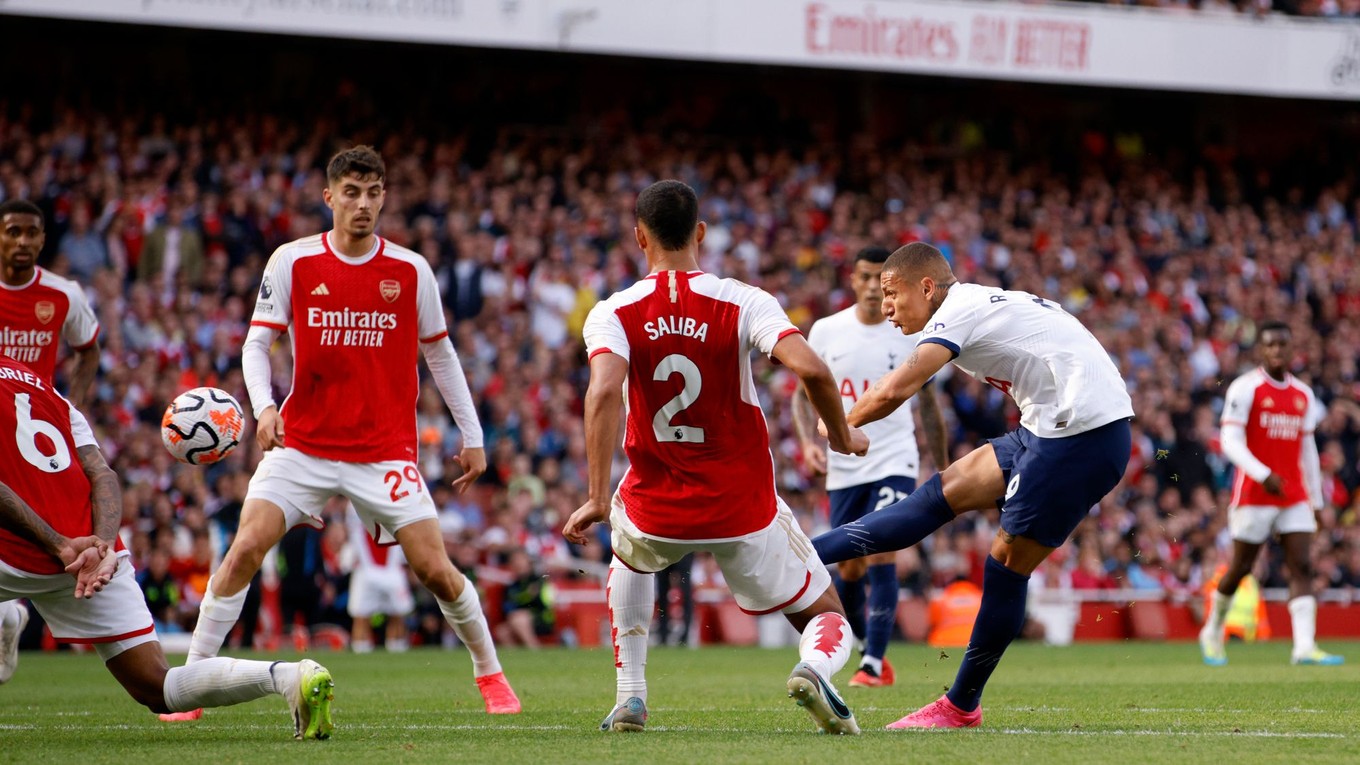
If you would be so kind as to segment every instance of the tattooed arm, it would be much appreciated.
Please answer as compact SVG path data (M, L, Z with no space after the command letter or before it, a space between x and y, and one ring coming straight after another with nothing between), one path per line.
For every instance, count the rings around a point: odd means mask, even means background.
M849 424L856 427L884 418L920 391L926 382L954 357L952 352L944 346L936 343L921 343L906 362L876 382L858 401L847 416Z
M120 526L123 507L120 482L118 476L107 464L97 445L86 445L78 447L77 452L83 469L91 484L91 497L93 512L93 530L95 535L109 543L114 541Z
M947 433L936 391L932 385L926 384L920 390L917 395L926 443L937 472L941 472L949 465Z
M103 588L112 575L105 562L111 553L111 548L105 541L95 536L68 538L55 530L6 484L0 481L0 526L35 542L49 554L61 561L66 571L78 578L74 596L82 598L89 597Z

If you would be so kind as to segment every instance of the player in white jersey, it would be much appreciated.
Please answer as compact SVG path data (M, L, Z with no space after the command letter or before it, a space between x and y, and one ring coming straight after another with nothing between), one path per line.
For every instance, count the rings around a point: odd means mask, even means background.
M417 353L422 354L463 435L464 448L458 459L465 472L454 484L463 491L486 469L482 433L468 387L449 337L433 274L426 260L375 235L377 221L385 196L385 165L373 148L362 146L339 152L328 164L324 202L335 212L332 231L282 245L269 260L243 351L243 371L257 422L257 442L266 453L250 483L237 535L207 587L190 647L189 663L216 655L239 616L249 583L267 553L294 524L322 525L321 508L334 495L346 496L377 542L398 542L414 574L435 596L444 615L472 655L474 678L490 714L518 714L521 705L503 675L476 590L450 562L443 545L434 504L417 467L415 408L418 395ZM280 413L273 400L268 349L285 330L290 336L294 365L293 385Z
M1010 395L1021 411L1021 427L976 449L935 476L905 500L817 538L813 543L823 560L833 562L913 545L961 513L996 506L1002 509L1000 528L985 564L982 605L955 682L945 695L888 728L972 727L981 723L980 698L986 683L1005 650L1023 626L1029 576L1121 479L1130 456L1132 404L1119 370L1091 332L1058 305L1028 293L958 283L942 253L926 243L913 243L898 250L886 261L881 275L885 315L905 333L923 332L923 337L907 362L877 382L854 406L846 419L855 427L883 418L917 393L946 362Z
M873 446L864 458L834 453L816 438L816 415L801 388L795 395L794 421L803 449L804 460L815 474L825 473L833 529L905 498L916 488L920 464L914 420L910 406L901 408L864 428ZM850 280L856 304L812 324L807 343L827 364L837 381L844 409L848 411L877 379L907 359L920 338L919 334L904 335L883 316L880 274L890 250L871 246L858 252ZM884 654L896 620L899 588L893 552L839 562L838 590L852 628L862 647L861 665L848 684L858 687L880 687L894 684L894 671ZM936 471L948 465L945 430L933 388L927 385L916 395ZM868 586L868 619L865 623L866 580Z

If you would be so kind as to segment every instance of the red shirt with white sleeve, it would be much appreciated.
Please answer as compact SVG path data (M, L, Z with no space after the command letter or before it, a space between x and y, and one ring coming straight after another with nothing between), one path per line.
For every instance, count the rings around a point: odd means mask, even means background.
M1241 426L1244 430L1248 452L1261 464L1251 465L1235 464L1236 471L1231 502L1233 506L1266 506L1283 507L1310 501L1303 465L1303 438L1311 438L1318 419L1313 391L1305 384L1287 373L1284 381L1275 380L1259 367L1233 381L1226 394L1221 424ZM1270 473L1260 474L1263 467L1281 477L1283 494L1278 496L1268 493L1261 484Z
M700 272L666 271L651 275L594 306L583 331L589 354L614 353L628 360L626 437L623 448L631 464L618 492L630 520L648 537L689 541L739 538L761 530L772 522L777 511L773 464L766 424L752 379L750 355L753 348L768 355L781 338L798 331L772 295L741 282Z
M418 362L421 344L437 342L449 335L435 278L425 258L378 237L371 252L356 259L333 252L325 233L287 243L275 252L266 268L251 324L290 334L293 357L292 387L281 409L287 446L318 458L366 463L417 458L416 404L419 393Z
M27 365L45 380L53 380L57 363L59 339L64 339L73 350L83 350L95 343L100 327L81 286L77 283L37 266L33 277L27 284L17 287L0 282L0 355Z
M90 484L77 453L78 447L97 444L91 429L83 416L44 379L34 370L6 358L0 358L0 480L56 531L70 538L93 534L93 511ZM64 570L62 564L36 543L0 526L0 560L15 568L35 574L59 574Z

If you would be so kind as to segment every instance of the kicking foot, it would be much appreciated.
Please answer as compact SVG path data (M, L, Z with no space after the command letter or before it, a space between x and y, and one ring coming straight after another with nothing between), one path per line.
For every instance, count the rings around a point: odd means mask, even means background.
M517 714L521 712L521 703L506 679L503 672L476 678L476 683L484 699L487 714Z
M800 662L793 669L787 682L788 695L810 714L819 727L819 732L841 735L858 735L860 730L852 712L830 684L805 662Z
M334 682L328 670L312 660L304 659L298 665L298 683L286 695L293 717L295 728L295 738L323 740L329 738L334 728L331 717L331 703L334 698Z
M601 731L624 732L643 732L648 715L645 703L640 697L630 697L624 702L615 706L600 725Z
M971 712L965 712L952 703L945 695L937 700L887 726L886 729L932 728L960 728L977 727L982 722L982 711L980 706Z

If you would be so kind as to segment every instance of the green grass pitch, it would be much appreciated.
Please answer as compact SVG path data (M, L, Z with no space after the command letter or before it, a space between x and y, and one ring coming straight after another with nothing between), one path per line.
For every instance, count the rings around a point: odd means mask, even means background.
M503 664L526 709L519 716L487 716L472 681L467 653L418 650L402 655L315 654L336 677L335 736L327 742L293 742L285 703L278 697L209 712L197 723L164 725L127 698L93 655L23 653L16 677L0 690L0 763L346 763L505 763L519 765L562 763L894 763L1210 763L1214 765L1360 763L1360 643L1327 642L1325 649L1350 655L1351 663L1340 668L1290 667L1287 642L1229 646L1229 667L1203 667L1194 644L1113 643L1054 648L1030 644L1012 645L984 698L984 726L964 731L888 732L882 726L938 696L951 680L962 653L894 642L889 651L897 669L898 685L884 689L846 689L849 669L836 677L866 734L857 738L817 736L809 717L788 699L783 686L796 651L735 648L652 649L649 666L651 720L643 734L604 734L596 727L613 702L613 662L608 650L502 651Z

